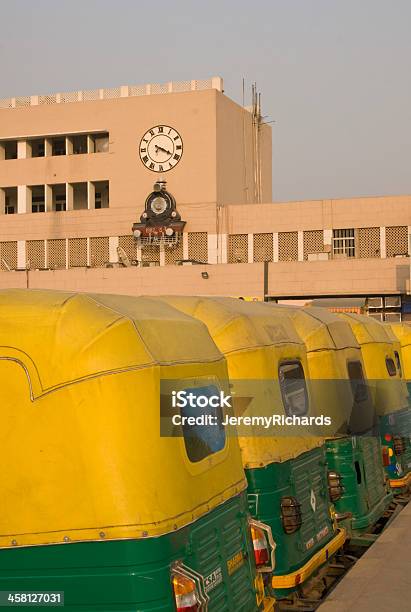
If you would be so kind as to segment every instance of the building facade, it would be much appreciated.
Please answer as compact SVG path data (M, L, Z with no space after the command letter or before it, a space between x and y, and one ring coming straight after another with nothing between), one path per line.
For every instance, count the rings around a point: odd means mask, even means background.
M408 237L411 233L411 196L376 197L298 202L272 202L271 169L271 128L262 121L258 109L241 107L224 95L221 78L205 80L86 91L0 100L0 287L18 286L47 287L128 293L197 293L296 299L338 295L383 298L408 295L410 274ZM166 190L173 194L185 229L171 240L136 240L131 226L139 220L154 183L166 180Z

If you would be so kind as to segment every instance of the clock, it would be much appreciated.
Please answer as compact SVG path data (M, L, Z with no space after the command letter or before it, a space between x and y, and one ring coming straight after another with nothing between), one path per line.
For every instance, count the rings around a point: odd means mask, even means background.
M174 168L181 159L183 152L183 144L181 136L174 128L164 125L158 125L148 130L143 136L140 142L139 149L140 158L145 167L151 171L164 173Z

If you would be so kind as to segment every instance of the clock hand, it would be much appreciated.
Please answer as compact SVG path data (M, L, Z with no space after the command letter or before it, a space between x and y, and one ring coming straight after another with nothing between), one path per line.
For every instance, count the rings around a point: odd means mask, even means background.
M159 150L169 155L173 154L169 151L158 145L155 145L156 151L157 154Z

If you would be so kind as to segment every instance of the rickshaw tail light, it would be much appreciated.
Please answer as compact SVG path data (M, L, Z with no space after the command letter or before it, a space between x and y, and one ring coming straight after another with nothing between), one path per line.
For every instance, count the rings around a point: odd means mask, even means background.
M344 492L344 488L342 485L342 479L341 475L337 472L333 471L328 471L328 485L330 500L334 502L338 501L342 496Z
M264 531L255 526L251 525L251 533L254 551L255 561L257 568L259 567L266 566L270 561L270 555L269 548Z
M177 612L197 612L199 609L196 586L194 581L184 576L175 574L172 579L175 600Z
M292 534L296 532L300 529L302 524L302 520L301 505L295 497L283 497L281 500L281 516L282 520L283 528L286 534Z
M387 447L383 447L382 450L382 454L383 466L386 467L390 465L390 457L389 450L391 450Z
M395 454L399 456L403 454L405 452L406 448L406 444L404 439L400 436L394 436L393 438L394 450Z

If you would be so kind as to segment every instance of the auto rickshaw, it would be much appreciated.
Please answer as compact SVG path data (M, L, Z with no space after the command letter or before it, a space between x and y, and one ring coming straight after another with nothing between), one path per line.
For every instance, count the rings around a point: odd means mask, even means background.
M374 400L378 417L378 428L381 439L384 466L389 479L391 488L397 493L401 493L411 485L411 446L409 442L408 415L408 393L406 384L402 376L401 352L399 340L393 333L390 327L383 324L370 317L363 315L343 313L339 315L349 323L361 347L366 374Z
M392 322L388 323L384 323L384 327L390 329L397 339L400 345L400 356L395 355L397 368L401 371L402 376L407 385L409 397L411 393L411 323L405 322Z
M397 339L400 346L394 347L394 352L397 368L401 373L404 380L407 386L408 394L408 408L395 414L395 418L396 422L400 421L399 426L402 433L407 439L409 445L411 438L411 325L406 322L385 323L385 325L389 327Z
M249 427L237 425L243 461L247 477L249 506L252 516L270 527L269 538L263 539L254 531L253 538L259 542L262 550L261 565L267 565L268 549L274 542L276 563L271 570L271 588L276 599L288 597L311 577L344 545L346 530L337 527L327 493L328 488L325 449L322 439L313 435L313 428L292 428L272 426L265 430L262 426ZM166 297L167 303L204 322L217 345L227 359L231 391L233 395L235 414L252 418L275 414L289 417L313 415L306 379L307 365L304 345L287 319L277 317L263 304L227 298Z
M392 495L386 484L382 466L381 449L378 437L371 435L375 420L375 411L365 374L365 369L360 347L348 323L326 309L316 307L296 308L271 305L276 314L281 313L290 317L299 335L306 344L309 374L313 400L318 411L332 414L338 435L326 439L327 459L330 475L330 498L334 502L339 518L348 529L351 537L364 533L382 516L392 501Z
M192 397L209 396L224 388L227 380L226 361L209 336L206 326L155 299L36 290L0 290L0 383L1 387L0 450L2 468L0 474L0 591L64 593L64 607L71 610L111 612L192 611L273 610L273 601L265 597L261 576L256 572L247 506L246 483L237 438L228 436L220 419L213 431L186 424L179 437L160 436L161 384L176 380L180 391L190 391Z

